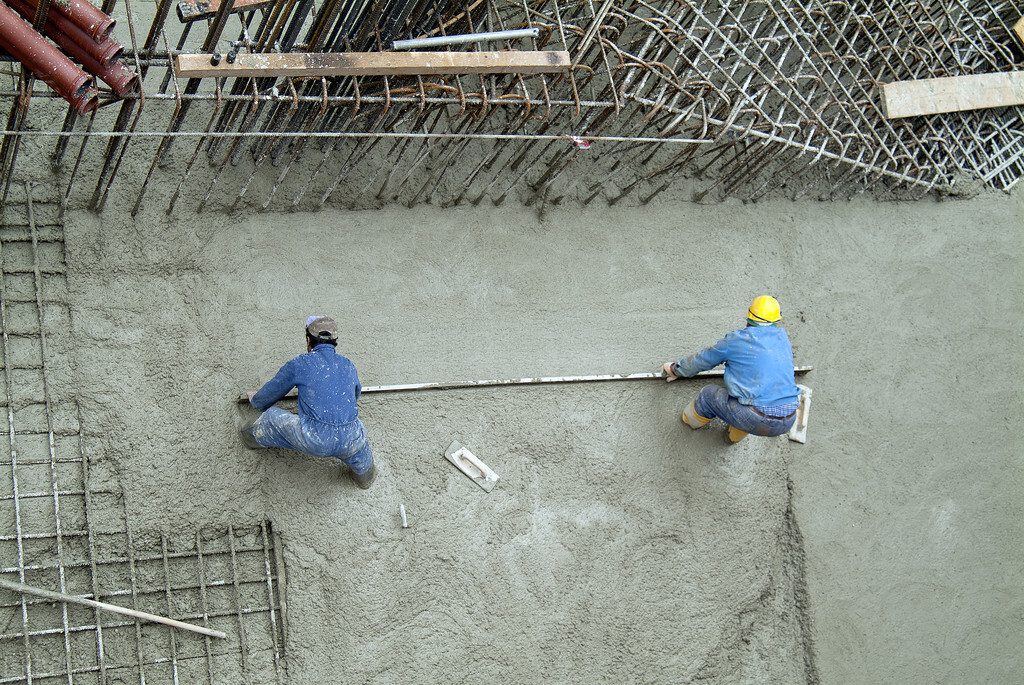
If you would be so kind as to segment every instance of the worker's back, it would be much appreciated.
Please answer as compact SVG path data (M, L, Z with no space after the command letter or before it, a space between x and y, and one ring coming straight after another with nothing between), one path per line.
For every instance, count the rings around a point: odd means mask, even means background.
M724 381L730 395L737 398L742 404L757 406L774 406L798 400L799 391L795 383L792 347L785 329L773 326L749 326L730 332L714 347L722 349L725 355Z
M358 417L357 401L361 392L361 388L355 367L349 359L337 353L333 345L322 344L290 361L294 366L293 376L298 390L298 410L300 418L334 426L338 426L350 423Z

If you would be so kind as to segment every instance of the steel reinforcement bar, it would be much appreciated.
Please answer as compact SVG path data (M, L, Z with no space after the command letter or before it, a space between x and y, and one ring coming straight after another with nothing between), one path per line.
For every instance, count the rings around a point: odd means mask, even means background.
M142 180L133 166L136 213L156 183L169 194L168 212L190 186L198 210L215 201L234 208L256 184L269 187L260 205L267 208L283 187L297 206L315 187L316 206L358 196L371 202L500 203L511 194L542 207L567 197L616 203L631 193L644 203L682 178L697 179L693 199L733 196L755 200L776 190L824 195L900 187L922 194L936 188L952 189L964 176L1007 190L1024 174L1021 107L889 121L880 109L879 86L888 81L1022 69L1024 55L1010 28L1020 15L1012 2L929 0L873 3L747 0L739 3L620 0L531 3L519 0L448 3L431 0L290 0L272 3L222 3L204 35L190 35L196 23L169 18L170 0L158 0L146 39L137 41L131 0L125 0L131 43L124 62L140 74L140 92L123 98L103 90L100 107L82 127L70 112L59 130L55 161L70 141L79 143L63 204L73 199L77 170L88 156L103 155L103 170L89 205L102 208L128 147L151 162ZM472 49L568 50L573 67L560 74L494 74L423 76L176 78L175 55L214 52L232 62L239 53L387 51L395 39L437 38L457 34L523 36ZM4 140L19 140L24 118L13 117ZM178 153L173 141L190 138L190 149ZM19 89L6 89L0 98L18 101ZM122 103L115 121L107 112L112 103ZM467 49L463 39L439 49Z

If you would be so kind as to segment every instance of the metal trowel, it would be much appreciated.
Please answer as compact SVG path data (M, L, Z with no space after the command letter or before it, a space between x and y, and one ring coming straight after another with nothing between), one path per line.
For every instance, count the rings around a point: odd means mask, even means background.
M800 391L796 420L790 430L788 436L790 440L805 444L812 391L809 387L797 384L797 386Z
M491 491L500 477L468 449L454 439L445 452L445 457L463 473L475 482L487 492Z

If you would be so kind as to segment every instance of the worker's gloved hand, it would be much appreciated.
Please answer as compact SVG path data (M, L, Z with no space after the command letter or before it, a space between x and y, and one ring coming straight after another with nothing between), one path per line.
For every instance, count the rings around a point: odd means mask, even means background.
M251 405L253 396L255 395L257 391L251 391L246 394Z
M668 362L662 365L661 370L666 376L666 382L671 382L679 378L673 371L672 367L674 362Z

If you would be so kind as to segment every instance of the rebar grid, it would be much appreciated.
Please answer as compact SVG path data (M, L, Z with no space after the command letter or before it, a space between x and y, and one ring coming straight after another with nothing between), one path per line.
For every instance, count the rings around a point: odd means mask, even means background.
M62 228L56 201L38 208L26 183L24 212L16 217L8 204L0 231L0 339L2 343L3 387L0 403L8 417L0 431L8 447L0 465L9 475L0 492L0 572L29 586L99 600L220 629L230 637L222 642L194 634L180 635L166 626L140 622L101 610L0 591L0 683L97 683L136 680L212 683L265 681L284 682L284 586L280 547L268 523L172 536L149 534L133 538L128 529L124 498L113 474L90 475L90 470L109 468L86 457L81 416L76 402L60 398L52 385L53 342L68 344L58 336L70 329Z
M284 626L281 613L283 584L277 573L280 561L269 522L242 529L206 530L172 541L163 533L140 539L123 532L97 535L100 557L94 564L101 592L78 592L79 596L101 597L106 602L166 615L229 633L226 642L178 631L156 624L142 624L129 618L70 605L61 605L70 618L60 627L53 606L45 600L26 599L28 617L20 630L0 631L0 646L26 642L26 650L6 649L0 683L44 682L48 680L98 682L114 674L122 680L218 683L262 681L287 682L283 664ZM82 585L91 573L89 562L67 563L59 567L51 562L31 565L24 569L31 585L47 588L57 574L65 572ZM20 607L17 602L1 601L0 613ZM12 573L23 569L6 566L0 572ZM173 552L171 545L184 548Z
M133 214L146 202L155 180L167 191L167 212L186 194L200 211L213 200L232 209L243 202L252 187L264 188L258 207L267 208L284 188L291 206L389 202L500 203L513 193L527 204L556 202L570 195L587 203L601 196L612 205L635 191L640 203L689 178L694 199L734 196L753 200L783 189L787 194L840 195L876 188L905 188L917 193L951 188L964 176L1007 190L1022 176L1022 107L888 120L881 114L879 88L883 82L1024 69L1024 54L1010 31L1020 12L1010 1L942 0L847 2L745 0L737 3L636 0L572 1L482 0L463 4L423 0L285 0L232 14L226 2L203 33L169 15L171 0L158 0L146 38L138 42L131 0L126 0L131 64L143 78L141 95L121 101L116 119L105 105L84 124L69 112L61 132L52 159L62 161L69 141L81 139L62 205L70 202L82 162L101 167L88 206L102 208L128 150L150 162L142 179L137 169L125 185L135 194ZM568 49L575 67L564 75L491 75L487 76L177 79L171 57L182 52L381 51L398 38L538 28L540 37L487 48ZM9 126L5 141L22 134Z

